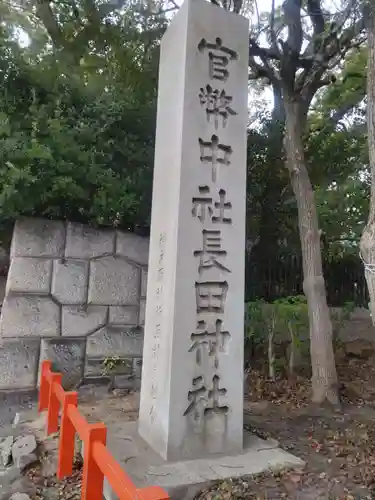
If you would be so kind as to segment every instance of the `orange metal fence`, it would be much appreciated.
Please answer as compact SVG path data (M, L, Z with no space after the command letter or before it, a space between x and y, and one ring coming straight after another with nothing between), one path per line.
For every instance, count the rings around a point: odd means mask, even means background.
M72 474L75 451L75 434L77 433L84 445L84 449L81 500L102 500L104 479L105 477L113 490L118 496L120 500L168 500L170 496L161 488L156 486L137 489L130 479L106 448L106 437L107 429L103 423L89 424L77 409L78 397L78 392L66 392L61 385L62 375L51 371L51 361L43 361L41 369L39 400L39 411L47 410L47 435L57 432L59 427L59 414L61 410L59 449L57 477L61 479Z

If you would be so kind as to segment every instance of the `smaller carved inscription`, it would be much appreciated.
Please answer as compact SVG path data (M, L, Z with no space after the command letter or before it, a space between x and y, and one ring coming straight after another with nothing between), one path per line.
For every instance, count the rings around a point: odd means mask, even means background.
M153 381L151 387L151 396L154 400L156 398L157 392L157 385L156 381Z
M159 235L159 244L160 246L164 244L166 239L166 236L164 232L161 232Z
M155 365L158 359L158 353L160 346L160 341L159 337L155 334L154 341L154 343L152 347L152 360ZM159 327L160 329L160 325L159 323ZM156 385L156 380L155 383Z
M188 398L189 404L184 413L184 416L192 414L196 420L200 419L201 417L211 413L224 414L228 413L228 406L220 404L220 396L225 396L228 390L219 387L220 379L219 375L213 375L212 384L211 388L207 388L203 377L201 376L197 377L192 380L192 388L188 394Z
M202 312L208 312L223 313L225 305L228 289L228 283L225 281L204 281L195 283L197 312L198 314Z
M156 415L156 412L154 404L152 402L152 404L149 411L149 415L151 423L154 423ZM154 400L153 401L154 403Z
M229 76L229 72L227 68L229 61L238 59L238 55L236 51L224 46L221 38L217 37L214 43L207 42L206 39L202 38L198 45L198 49L201 53L208 49L209 65L209 75L210 79L216 79L220 81L226 81Z
M207 122L213 117L215 129L217 130L219 126L219 118L221 118L223 126L225 129L229 116L239 114L230 107L233 100L233 97L226 94L225 90L213 89L208 83L205 88L201 87L199 95L200 104L205 107Z
M206 349L209 357L213 357L215 368L218 368L219 364L218 352L226 352L226 347L230 337L230 333L227 331L222 331L222 320L217 319L215 323L215 328L212 330L207 328L206 320L198 320L197 329L191 336L192 345L189 349L189 353L195 351L196 355L196 362L199 366L201 364L204 348Z
M158 393L158 386L157 371L160 346L160 341L162 329L162 321L161 314L163 311L163 289L164 267L164 257L165 259L164 249L166 238L166 234L162 231L159 235L159 253L157 265L157 274L156 279L158 283L155 292L155 303L156 320L153 343L151 350L152 379L150 392L151 398L149 414L150 422L154 423L156 416L156 401Z
M157 281L162 281L164 276L164 267L159 267L157 270Z
M193 252L195 257L200 256L200 262L198 270L200 274L205 269L209 269L215 267L219 269L230 273L231 271L218 260L219 257L225 257L227 254L227 252L221 248L221 230L207 230L205 229L202 231L203 241L202 249Z
M220 164L227 166L231 163L229 159L232 153L232 147L228 145L220 144L218 136L212 134L211 141L205 141L200 138L198 139L200 147L201 153L200 159L202 163L209 163L212 167L212 181L216 183L217 173L217 165Z
M226 216L226 211L232 208L231 202L226 202L226 192L223 188L219 190L219 201L215 203L210 195L210 190L208 186L202 185L198 187L200 196L192 198L192 216L198 218L203 223L208 219L215 223L232 224L232 219Z

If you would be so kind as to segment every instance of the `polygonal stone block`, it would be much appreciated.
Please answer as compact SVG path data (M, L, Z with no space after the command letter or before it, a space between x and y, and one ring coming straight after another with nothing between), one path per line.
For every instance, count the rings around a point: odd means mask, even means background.
M108 307L106 306L62 306L62 336L86 336L94 332L106 324Z
M2 339L0 346L0 389L18 389L33 388L36 386L39 355L40 349L40 339Z
M7 279L6 293L23 293L44 295L48 295L50 291L52 272L52 260L33 258L16 257L11 260L10 267Z
M59 372L63 374L62 384L65 389L70 389L76 386L83 379L85 358L85 352L86 342L85 338L63 338L62 337L55 339L43 339L41 345L41 362L44 360L51 360L53 371Z
M52 288L52 295L59 303L72 305L85 303L87 295L88 275L89 265L88 261L68 259L69 260L62 260L54 261L53 269Z
M65 255L67 258L84 259L90 259L114 253L115 239L115 230L105 229L98 230L82 224L68 222L67 229L66 246Z
M65 227L63 221L53 221L44 219L22 218L17 221L14 228L11 247L11 258L16 257L44 257L57 258L62 257L64 253L65 235Z
M133 374L120 374L122 375L115 374L113 378L113 388L115 389L128 390L139 390L141 386L140 379L135 378Z
M90 273L88 299L88 304L111 305L137 305L139 297L140 279L139 274L140 270L122 259L110 256L96 259L91 262L90 267Z
M147 285L148 273L147 269L142 269L141 272L141 297L144 298L146 297L147 293Z
M149 239L144 237L139 236L133 233L118 231L117 232L116 255L120 255L141 265L148 266L149 248Z
M109 311L109 325L137 325L138 319L138 307L134 306L110 306Z
M0 322L0 336L7 337L24 337L28 336L43 337L51 337L60 335L60 308L51 298L45 297L8 295L5 299L2 308Z
M131 358L132 357L141 357L143 345L143 334L136 330L122 328L104 327L87 338L87 342L86 353L89 358L96 357L106 357L115 356Z

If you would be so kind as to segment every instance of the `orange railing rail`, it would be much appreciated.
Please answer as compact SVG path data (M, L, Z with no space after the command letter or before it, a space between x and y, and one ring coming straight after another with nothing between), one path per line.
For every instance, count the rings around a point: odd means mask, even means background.
M39 411L47 410L47 435L58 432L60 408L61 408L61 416L57 478L62 479L72 474L75 451L75 438L76 432L84 445L84 449L81 500L102 500L104 479L105 477L113 490L118 496L120 500L168 500L169 496L162 488L155 486L138 489L109 452L106 446L106 439L107 429L103 423L89 424L77 409L78 397L78 392L66 392L61 385L62 374L51 372L51 361L42 361L39 397Z

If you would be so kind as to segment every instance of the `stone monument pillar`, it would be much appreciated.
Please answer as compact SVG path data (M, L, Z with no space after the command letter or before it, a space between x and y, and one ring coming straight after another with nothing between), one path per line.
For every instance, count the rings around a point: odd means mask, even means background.
M246 140L248 93L248 20L202 0L186 0L162 39L160 68L151 233L139 426L139 433L146 442L166 460L175 460L200 457L215 453L238 453L243 448L243 357L244 331L244 267L246 199Z

